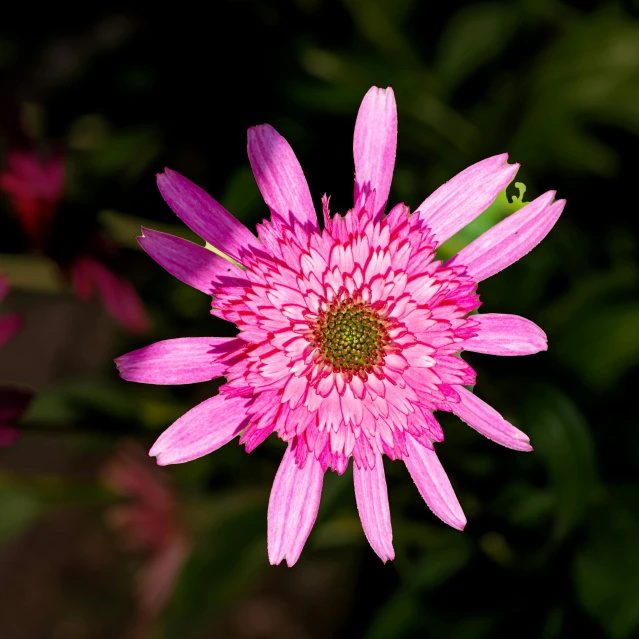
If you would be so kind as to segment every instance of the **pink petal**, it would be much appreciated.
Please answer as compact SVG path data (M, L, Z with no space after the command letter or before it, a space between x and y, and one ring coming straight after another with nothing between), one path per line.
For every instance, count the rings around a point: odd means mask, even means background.
M174 384L187 384L211 380L224 374L229 365L216 360L242 344L241 340L233 338L199 337L188 337L165 340L150 345L121 356L114 360L123 379L135 382L161 385Z
M259 125L248 129L248 153L251 166L258 186L267 205L272 212L278 215L287 223L297 222L307 231L318 231L319 227L310 192L300 164L288 142L270 124Z
M307 456L304 467L300 470L295 461L294 443L290 443L280 465L272 487L268 509L268 548L269 560L272 565L277 565L285 558L289 567L295 564L299 557L316 519L320 501L324 473L319 462L312 453Z
M131 283L111 271L105 266L97 262L93 271L98 293L107 312L124 328L133 334L142 334L148 331L150 327L150 321L144 306L136 290Z
M478 314L470 317L480 324L472 329L478 335L465 341L462 346L464 350L481 353L505 356L524 355L532 354L547 350L547 339L544 331L530 320L515 315L499 314Z
M466 524L466 519L447 475L434 451L420 444L411 436L406 436L406 443L409 454L403 459L421 495L434 514L447 524L459 530L463 530Z
M488 158L469 167L441 186L424 201L414 213L434 234L437 245L441 244L467 225L484 211L496 198L499 193L506 188L517 172L519 164L505 164L509 154L502 154Z
M381 89L373 86L365 96L361 104L356 121L353 147L356 177L354 201L357 202L362 192L368 196L374 189L375 199L371 212L375 218L379 218L384 212L390 190L395 162L397 139L397 111L393 88Z
M471 392L461 386L454 387L462 400L458 403L451 403L450 408L453 413L474 429L489 439L508 448L527 452L532 450L528 436L505 420L497 411L481 400Z
M23 323L23 319L21 315L17 314L11 314L0 318L0 347L4 345L21 327Z
M0 425L0 449L1 449L13 443L18 439L20 435L20 431L16 428Z
M384 563L389 559L394 560L394 550L392 544L392 532L388 499L382 456L378 451L374 467L370 469L364 465L358 467L357 463L353 465L356 502L362 524L366 537L376 554L381 558Z
M244 248L250 246L256 248L261 246L259 242L249 230L220 204L202 189L175 171L166 168L164 174L160 173L157 177L158 188L167 203L180 219L199 236L229 256L239 260Z
M488 278L514 263L535 247L553 227L565 206L565 200L552 202L555 192L550 190L487 231L452 258L448 264L466 265L468 274L477 282Z
M179 280L205 293L212 295L215 289L215 281L222 277L236 275L242 272L229 261L203 247L178 237L152 230L143 228L143 236L138 238L139 243L149 256Z
M249 401L244 397L227 398L219 394L201 403L189 411L165 430L152 447L149 454L157 457L158 465L164 465L187 462L205 455L221 447L233 439L247 426L249 419L246 414Z

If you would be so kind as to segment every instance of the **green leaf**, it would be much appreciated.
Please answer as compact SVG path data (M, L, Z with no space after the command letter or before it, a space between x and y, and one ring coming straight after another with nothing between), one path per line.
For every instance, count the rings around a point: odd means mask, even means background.
M585 419L568 397L555 388L542 383L529 388L530 393L525 400L521 413L523 430L528 433L536 453L546 468L550 489L555 501L555 510L552 540L558 542L564 539L583 519L592 502L598 484L593 441Z
M445 86L452 88L456 87L475 71L499 55L517 34L519 18L515 4L477 3L461 9L455 13L444 29L439 42L438 67L439 73Z
M639 625L639 545L639 517L615 494L608 496L605 502L593 518L587 541L577 552L574 565L574 578L578 597L590 614L598 620L612 639L624 639L637 636ZM639 503L639 491L635 485L630 493L633 504Z

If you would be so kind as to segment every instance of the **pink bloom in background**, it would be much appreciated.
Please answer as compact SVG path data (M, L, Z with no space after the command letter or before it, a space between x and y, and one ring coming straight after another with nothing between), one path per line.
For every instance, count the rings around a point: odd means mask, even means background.
M22 326L22 317L16 313L11 314L0 317L0 347L7 343L11 338ZM6 297L9 291L9 286L6 280L0 275L0 302L2 302Z
M64 157L56 153L47 159L41 158L32 151L10 150L7 155L5 171L0 175L0 187L8 196L30 241L38 248L43 248L45 240L61 201L65 176Z
M143 304L136 290L130 282L115 273L101 262L88 254L82 254L74 260L68 270L71 283L78 298L84 301L89 301L95 292L100 298L105 309L120 325L131 333L140 334L147 332L150 326L150 321Z
M239 436L249 452L275 431L288 445L273 485L268 510L268 554L272 564L296 562L317 516L324 472L330 468L342 474L352 456L357 507L368 541L383 561L395 557L382 455L403 461L430 509L447 524L462 530L466 521L447 476L435 454L433 442L442 442L444 433L432 413L437 410L453 412L473 428L499 444L521 451L531 450L528 437L464 387L475 383L475 371L458 356L464 350L500 355L524 355L547 349L545 333L531 321L508 314L468 315L479 306L476 285L521 258L546 236L566 204L547 192L485 233L445 264L435 258L435 249L483 212L514 177L519 165L506 164L507 154L487 158L465 170L435 191L412 213L401 203L385 214L395 160L397 120L393 90L372 87L360 106L354 134L355 186L354 207L342 216L329 214L327 197L322 200L324 231L320 227L303 172L289 144L268 124L248 130L248 155L258 185L272 216L256 228L259 239L199 187L170 169L158 176L159 189L170 207L194 232L237 262L241 267L196 244L148 229L139 240L148 254L175 277L213 297L212 314L238 325L236 338L184 338L162 341L116 359L123 379L151 384L186 384L224 376L227 380L218 394L190 410L161 435L151 450L161 465L185 462L207 454Z
M32 393L24 390L7 387L0 387L0 449L14 442L19 436L19 431L11 425L18 420L27 407L32 397ZM16 313L0 317L0 348L22 327L22 318L19 314ZM4 278L0 275L0 303L4 300L9 291L9 286Z
M5 171L0 176L0 188L8 197L32 247L39 251L47 251L50 232L62 200L65 176L64 156L58 152L45 159L32 150L10 150L7 155ZM110 316L131 333L145 333L149 328L150 322L143 305L135 289L127 280L110 269L84 247L64 269L78 297L86 302L96 292ZM92 243L101 248L103 241Z
M135 443L129 442L120 447L114 458L110 460L103 470L104 481L110 488L128 498L129 502L112 506L107 514L107 521L122 533L128 547L133 550L143 551L148 556L138 575L137 591L142 624L152 620L159 614L170 596L175 582L188 555L188 543L179 521L177 504L172 491L156 467L150 464L144 450Z

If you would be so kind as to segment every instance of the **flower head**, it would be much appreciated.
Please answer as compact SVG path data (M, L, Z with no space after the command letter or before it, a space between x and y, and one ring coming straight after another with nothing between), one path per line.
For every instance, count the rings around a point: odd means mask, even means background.
M497 225L444 264L436 258L435 249L485 210L513 178L519 165L507 165L505 153L474 164L438 189L411 213L402 203L385 213L395 160L397 121L393 91L371 88L360 107L354 135L355 183L354 207L345 214L330 216L328 197L322 199L324 229L320 228L303 172L289 144L269 125L254 127L248 132L248 154L257 183L272 216L256 228L259 240L205 192L169 168L157 177L160 191L175 213L195 232L234 261L184 240L146 229L139 241L148 254L176 277L213 297L212 314L238 325L236 338L183 338L160 342L116 359L125 380L158 384L191 383L224 376L227 380L218 394L186 413L161 435L151 450L161 464L182 463L211 452L239 435L249 452L273 432L289 444L272 487L268 513L268 547L271 563L296 562L317 514L324 473L329 467L341 474L353 458L356 501L363 527L372 548L385 561L394 557L389 509L382 456L403 460L427 504L444 522L462 530L465 518L433 446L444 437L433 411L451 411L491 440L518 450L531 450L527 437L464 387L475 383L475 371L458 356L464 350L503 355L531 354L547 348L544 332L526 319L509 315L468 315L479 306L476 284L515 262L545 237L565 205L548 192Z

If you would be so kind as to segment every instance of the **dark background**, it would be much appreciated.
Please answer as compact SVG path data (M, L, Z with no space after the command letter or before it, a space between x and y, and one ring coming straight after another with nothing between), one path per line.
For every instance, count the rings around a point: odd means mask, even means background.
M0 380L36 394L19 425L22 438L0 452L0 635L5 639L133 637L200 638L366 637L373 639L423 637L634 637L639 631L639 437L636 396L639 379L639 267L636 177L639 124L639 15L636 2L533 0L433 3L414 0L267 1L217 0L203 10L176 3L167 8L17 6L0 23L0 98L3 153L20 144L63 153L68 176L47 250L34 252L7 197L0 204L0 269L13 288L2 309L22 312L26 325L0 354ZM138 443L144 451L177 416L215 391L216 382L176 388L135 385L119 380L111 359L155 340L190 335L231 335L233 329L208 314L208 298L173 279L136 247L140 223L189 237L156 191L154 174L167 165L201 185L250 227L267 215L246 159L246 128L268 121L288 139L300 159L316 202L327 191L333 211L346 211L353 198L352 132L359 102L371 84L394 87L400 116L397 163L390 200L416 206L442 182L483 157L506 151L522 166L516 180L526 184L526 201L552 188L569 203L548 239L520 262L481 285L482 311L523 314L545 328L550 351L524 359L467 355L478 374L477 392L530 435L535 453L518 453L497 447L449 416L441 415L447 440L437 448L469 520L464 534L449 529L429 512L401 464L386 463L397 560L384 566L366 543L354 504L351 475L327 475L318 521L295 568L269 567L266 552L266 511L269 491L284 445L273 437L249 456L233 444L205 458L158 472L139 454L150 484L163 482L169 504L149 527L160 541L131 544L130 527L114 524L115 508L149 502L145 490L118 490L106 469ZM98 304L76 300L62 273L98 230L118 249L107 260L137 288L154 325L146 335L129 335ZM145 566L178 539L188 547L188 558L153 606L144 605ZM446 258L509 211L506 199L441 249Z

